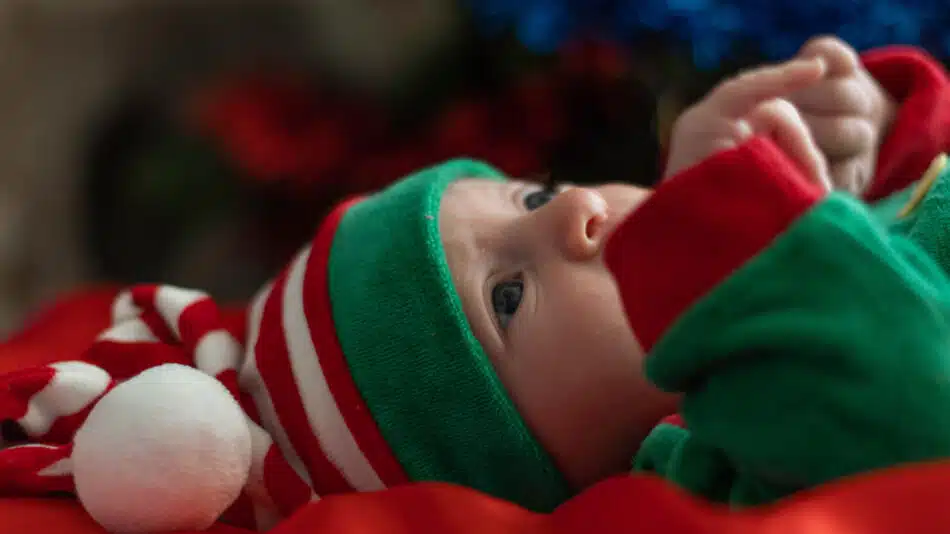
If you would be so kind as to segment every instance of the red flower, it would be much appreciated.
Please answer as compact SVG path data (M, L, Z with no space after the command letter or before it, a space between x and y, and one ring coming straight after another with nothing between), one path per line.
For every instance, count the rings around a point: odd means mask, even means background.
M542 143L549 143L561 136L565 127L563 114L559 100L555 83L550 77L538 75L530 75L518 83L514 89L511 98L511 106L522 119L521 127L527 135L537 142Z
M451 155L464 153L484 144L491 134L491 109L485 102L470 100L457 104L442 115L433 127L433 139L437 153Z
M197 115L200 129L213 137L243 171L250 175L265 180L285 179L302 175L317 176L337 166L349 156L351 134L346 129L356 122L348 123L338 119L317 105L321 95L296 79L276 78L255 78L236 85L228 84L204 94Z

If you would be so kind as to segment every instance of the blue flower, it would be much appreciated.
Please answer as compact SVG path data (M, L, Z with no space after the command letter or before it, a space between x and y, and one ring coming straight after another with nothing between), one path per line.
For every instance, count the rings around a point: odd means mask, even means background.
M514 27L519 39L529 48L542 52L549 52L576 38L595 37L628 43L648 34L659 34L692 50L695 63L702 68L715 68L739 46L754 46L765 56L774 59L788 57L809 38L821 34L837 34L859 49L897 43L921 46L938 56L950 56L950 40L944 28L950 27L950 10L945 7L943 0L468 0L477 19L487 32L494 32L501 28Z

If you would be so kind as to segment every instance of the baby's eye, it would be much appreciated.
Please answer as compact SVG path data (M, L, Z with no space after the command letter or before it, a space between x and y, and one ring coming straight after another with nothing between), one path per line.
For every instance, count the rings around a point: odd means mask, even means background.
M549 202L558 194L559 190L556 186L548 186L543 189L529 193L524 198L524 202L525 208L529 211L535 210L543 206Z
M502 329L506 329L514 316L522 300L524 285L522 280L518 279L512 279L500 283L494 286L491 292L492 305L499 324Z

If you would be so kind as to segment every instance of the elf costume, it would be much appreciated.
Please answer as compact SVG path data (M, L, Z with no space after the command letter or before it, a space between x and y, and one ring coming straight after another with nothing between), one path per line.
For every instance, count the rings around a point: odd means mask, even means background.
M619 283L629 323L648 354L646 376L661 389L683 394L680 420L659 424L643 443L634 461L635 470L656 473L707 499L734 504L760 504L843 477L895 465L950 457L950 218L950 168L941 154L917 183L869 206L843 193L827 194L804 178L788 158L766 139L757 139L705 161L668 180L618 228L605 249L606 261ZM909 166L892 172L890 186L921 175ZM895 135L907 128L909 99L895 128ZM867 58L872 68L889 57L883 53Z
M454 178L493 175L490 167L459 161L418 175L366 202L343 205L328 219L311 245L243 311L222 312L202 293L145 285L120 294L111 308L112 326L104 324L108 304L66 304L5 346L2 418L13 421L27 443L1 450L0 475L6 495L25 496L72 489L79 465L72 462L78 439L116 392L168 364L198 369L236 399L250 429L249 477L225 518L251 528L273 527L278 534L324 531L423 532L626 532L641 524L669 534L729 532L806 532L818 508L837 513L829 519L883 534L891 523L855 520L864 496L870 518L880 517L881 503L927 506L919 512L948 520L943 498L950 486L950 471L937 469L831 489L766 513L752 514L707 505L641 474L603 482L546 516L516 506L545 510L570 497L567 488L508 400L464 320L436 245L439 192ZM806 184L790 162L766 140L756 140L700 164L667 183L619 229L609 242L606 260L620 283L631 326L651 352L646 371L661 386L686 393L682 414L686 429L661 424L638 453L637 467L659 473L695 493L734 503L761 502L856 472L948 455L947 425L941 422L941 299L947 289L942 268L924 252L913 228L925 229L927 201L939 212L938 180L913 219L889 220L887 203L876 212L845 196L823 196ZM942 70L927 57L903 48L866 55L869 67L902 107L882 154L870 199L884 198L921 177L936 154L950 148L950 90ZM475 487L479 492L440 484L400 485L407 480L441 480ZM377 266L382 261L412 266L395 273ZM118 465L129 451L127 442L113 456ZM400 488L358 496L348 491ZM219 524L209 530L235 532Z
M682 414L685 428L663 423L646 439L636 459L636 469L656 472L703 496L730 503L761 503L841 477L913 461L932 460L950 456L950 419L944 414L950 400L950 280L947 276L947 233L950 168L935 168L929 192L909 215L880 225L878 219L886 219L845 194L827 195L807 182L772 144L759 140L701 165L666 183L627 221L607 250L607 257L621 284L629 320L649 353L645 372L660 388L683 393ZM671 264L698 254L711 258L700 262L699 274ZM679 221L658 239L654 230L665 220ZM713 190L722 197L703 210L693 199L709 202ZM772 168L768 175L743 172L746 167ZM656 279L659 271L681 275Z

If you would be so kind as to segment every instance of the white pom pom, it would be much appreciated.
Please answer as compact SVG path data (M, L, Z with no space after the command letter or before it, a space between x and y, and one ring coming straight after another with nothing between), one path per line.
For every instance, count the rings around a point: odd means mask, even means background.
M77 496L89 514L107 530L117 533L154 533L181 530L202 530L210 527L238 497L247 480L251 461L251 437L243 410L218 380L190 367L170 364L150 369L117 386L97 403L75 436L72 458Z

